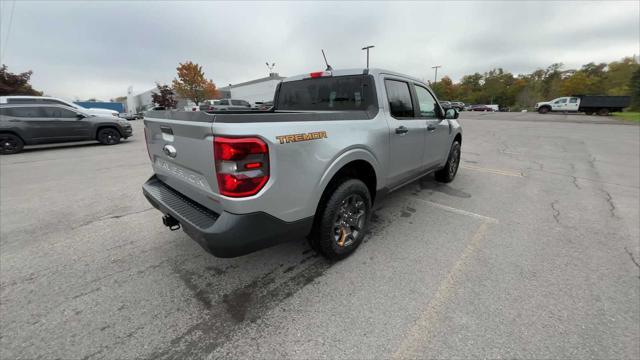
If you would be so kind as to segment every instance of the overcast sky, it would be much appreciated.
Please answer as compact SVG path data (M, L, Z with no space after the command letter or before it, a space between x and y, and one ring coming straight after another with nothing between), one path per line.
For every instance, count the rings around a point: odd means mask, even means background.
M265 76L269 73L264 61L276 62L275 71L285 76L324 69L320 48L324 48L330 64L335 68L364 67L366 58L361 46L372 44L371 65L397 71L425 79L433 79L433 65L442 65L438 75L448 75L456 81L466 73L483 72L498 66L515 73L525 73L561 61L568 69L590 62L608 62L640 53L640 2L520 2L363 2L186 2L116 1L28 2L1 0L0 54L12 73L33 70L32 85L48 95L70 99L109 98L125 95L130 85L136 94L153 87L155 81L170 82L175 76L177 63L189 60L202 65L206 75L220 87Z

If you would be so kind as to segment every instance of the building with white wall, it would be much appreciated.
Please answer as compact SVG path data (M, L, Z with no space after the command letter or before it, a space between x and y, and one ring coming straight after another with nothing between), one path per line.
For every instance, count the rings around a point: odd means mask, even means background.
M252 104L258 102L272 101L274 97L276 86L286 77L279 76L279 73L270 73L268 77L266 77L237 84L231 84L226 87L219 88L223 98L230 98L244 100Z
M139 112L153 106L152 93L159 91L156 87L138 94L129 93L127 96L127 113L134 113ZM182 98L176 95L174 98L177 102L176 109L187 109L191 108L196 105L188 100Z
M270 73L268 77L253 80L237 84L232 84L218 89L222 98L230 98L244 100L252 104L259 102L272 101L274 97L276 86L285 78L276 73ZM153 105L151 94L158 91L156 87L138 94L135 94L130 90L127 96L127 112L132 113L147 109ZM177 109L189 109L195 106L191 101L175 96L176 100L178 100Z

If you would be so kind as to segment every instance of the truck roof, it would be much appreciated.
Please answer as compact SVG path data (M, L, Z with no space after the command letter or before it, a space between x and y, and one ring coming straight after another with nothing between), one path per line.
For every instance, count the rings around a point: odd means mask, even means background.
M423 80L404 74L393 71L377 68L369 68L368 73L373 75L384 74L388 74L406 78L413 80L420 83L425 84ZM364 73L368 70L365 68L353 68L351 69L335 69L331 71L333 76L338 76L359 75ZM304 79L309 78L309 73L304 73L306 74L302 74L288 77L282 81L284 82L295 81Z

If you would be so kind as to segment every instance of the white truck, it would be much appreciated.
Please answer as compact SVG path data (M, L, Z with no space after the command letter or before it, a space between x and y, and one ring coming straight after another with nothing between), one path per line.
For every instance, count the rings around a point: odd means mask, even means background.
M605 116L612 112L620 112L624 108L630 105L630 96L611 96L589 95L580 95L578 96L562 97L546 102L540 102L535 104L535 110L541 114L545 114L551 112L583 112L589 115L596 113L601 116Z

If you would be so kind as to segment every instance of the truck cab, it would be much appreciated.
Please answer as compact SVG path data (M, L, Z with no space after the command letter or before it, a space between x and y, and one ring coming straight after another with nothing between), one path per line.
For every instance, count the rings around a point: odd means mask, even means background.
M540 102L535 104L535 110L541 113L545 113L550 111L571 112L576 112L579 110L580 98L578 97L560 97L547 102Z

